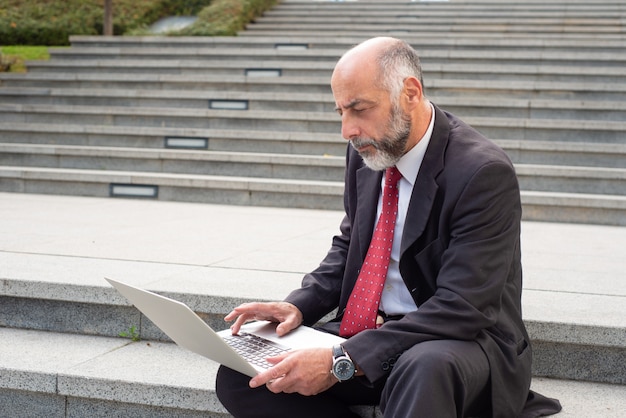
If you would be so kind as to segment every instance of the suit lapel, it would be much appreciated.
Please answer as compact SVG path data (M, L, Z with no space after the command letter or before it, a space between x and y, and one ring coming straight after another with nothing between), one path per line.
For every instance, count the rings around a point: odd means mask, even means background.
M357 171L357 199L356 224L358 228L359 242L361 244L360 253L364 260L372 237L377 209L378 200L380 192L380 186L382 179L382 172L374 171L364 166Z
M435 179L444 168L444 159L445 149L447 146L450 129L447 117L438 107L434 106L435 112L435 122L432 135L415 183L410 200L405 222L401 246L401 258L404 253L423 233L430 215L436 194L439 187Z

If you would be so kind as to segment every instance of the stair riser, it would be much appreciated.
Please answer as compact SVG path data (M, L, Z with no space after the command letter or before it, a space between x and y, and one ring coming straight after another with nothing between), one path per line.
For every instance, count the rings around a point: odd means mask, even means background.
M22 417L26 418L35 417L57 418L78 417L100 417L111 416L141 418L233 418L228 414L222 414L212 411L195 411L187 409L173 408L118 402L56 394L6 389L0 389L0 403L3 415L7 417ZM215 398L215 393L207 391L207 397ZM139 365L128 365L134 367Z
M0 113L0 122L35 123L54 123L63 118L85 125L128 126L209 129L238 129L264 131L281 131L329 134L338 134L341 130L341 121L333 115L323 116L306 120L291 117L282 119L274 118L270 120L242 113L236 116L219 113L209 113L201 116L187 115L147 114L125 115L127 114L107 112L107 114L84 113L79 116L71 112L66 113L59 111L48 113L42 110L36 113L8 110ZM519 123L514 119L497 120L465 118L467 122L490 138L522 139L560 141L595 142L626 144L626 124L608 125L584 125L573 123L569 126L555 127L546 126L541 120Z
M546 377L557 376L561 378L575 380L594 381L626 385L626 347L606 347L597 345L593 346L539 341L534 341L533 346L533 375Z
M47 132L43 134L38 131L32 132L26 131L4 130L0 126L0 137L2 142L7 143L42 144L60 145L145 148L165 149L165 138L169 135L111 134ZM618 151L611 152L598 149L569 150L565 146L546 149L520 149L517 145L505 142L497 141L515 163L580 166L615 168L624 168L625 154ZM254 152L285 154L344 156L345 152L345 142L340 141L316 142L309 142L301 140L283 140L236 138L224 138L210 137L208 141L208 151Z
M96 169L110 171L130 171L160 173L170 173L269 178L328 181L342 182L344 174L344 166L333 163L323 164L311 162L307 165L296 165L247 161L237 162L234 158L230 161L192 160L177 160L162 158L133 158L85 156L54 155L0 152L0 165L9 166L82 169ZM539 169L535 172L518 173L521 190L549 191L571 193L626 195L626 181L617 174L591 178L575 173L550 174Z
M238 80L208 81L198 81L191 79L179 78L175 80L158 81L137 79L128 80L120 79L84 80L62 79L36 79L24 77L0 80L0 85L10 87L67 88L106 89L178 90L211 91L242 91L276 93L291 93L296 89L299 93L332 94L328 81L324 78L320 80L316 78L307 83L303 79L293 78L301 83L288 83L283 79L278 78L272 82L268 79L262 81L252 78ZM457 97L461 96L465 97L469 96L517 99L551 99L626 101L626 91L615 89L607 89L601 90L573 88L565 90L556 87L543 89L528 88L522 89L490 85L486 79L484 86L477 87L461 82L452 83L448 80L434 80L424 79L425 92L428 97L448 96Z
M323 194L313 191L306 193L306 187L300 187L298 192L292 193L281 191L279 187L274 191L240 190L217 189L209 187L191 187L171 185L169 179L165 185L158 185L158 200L235 205L243 205L334 210L343 210L343 203L339 189L334 194ZM626 220L623 215L625 208L608 206L600 200L594 207L584 207L577 204L555 203L549 197L546 201L534 199L525 203L523 195L523 220L537 221L583 223L626 226ZM5 176L0 179L0 191L4 192L69 195L79 196L108 197L110 192L110 184L104 178L97 182L87 182L79 180L42 180ZM144 183L133 181L133 184L143 184L154 185L154 180Z
M158 185L158 200L231 205L277 207L330 210L341 210L343 206L343 201L341 197L335 194L304 193L308 188L300 187L301 192L283 192L277 187L275 191L235 190L221 188L173 186L167 185ZM6 178L0 178L0 191L5 192L66 195L75 196L110 197L110 182L96 182L41 180L26 180L19 178ZM132 184L147 184L134 182ZM149 186L154 182L148 182Z
M611 108L611 102L606 102L606 107L595 109L579 108L552 108L530 105L530 107L507 106L507 104L489 106L473 104L458 104L455 99L448 96L431 97L432 101L450 112L462 117L491 117L541 119L594 120L621 121L626 120L626 110ZM5 103L13 103L23 105L95 106L118 106L141 107L209 109L214 96L208 91L205 98L185 98L109 97L96 94L89 96L73 96L67 95L59 96L14 95L4 94L0 96ZM334 112L335 105L330 96L328 101L272 100L240 99L246 102L247 110L274 111Z
M165 144L167 135L127 135L109 134L111 135L88 133L51 133L4 131L0 131L1 141L7 143L20 143L93 146L145 148L165 148ZM346 151L346 143L337 141L319 142L310 142L302 140L281 140L241 138L230 138L208 137L208 150L215 151L254 152L288 154L325 155L344 156Z
M455 71L450 64L446 64L443 69L439 71L440 65L431 65L423 64L424 80L438 79L473 80L508 80L532 82L542 81L547 82L592 83L612 83L621 84L626 82L626 76L612 73L606 75L602 74L581 72L572 74L558 73L550 73L544 70L537 73L516 72L515 67L508 71L491 72L479 70L473 71L466 65L462 65L463 71ZM74 65L68 63L64 65L57 64L51 65L47 62L32 62L28 64L28 72L33 73L47 74L54 73L93 74L138 74L201 75L207 74L228 76L237 75L245 76L247 69L261 68L250 63L245 67L184 67L184 65L174 67L162 66L144 66L139 60L132 65L126 66L107 66L101 63L96 66ZM275 66L264 65L270 69L279 69L282 77L318 77L331 79L333 66L328 64L328 68L313 68L307 63L303 63L303 68L285 68L281 62L277 62ZM79 63L83 60L76 59Z
M134 326L141 340L150 341L169 341L169 338L133 307L104 305L33 299L6 297L0 297L1 317L8 318L0 326L58 332L117 337ZM533 341L533 375L540 376L621 384L626 384L623 368L626 363L626 349L619 347L591 346L572 343ZM226 312L207 314L199 314L213 329L225 329L230 325L222 320ZM224 302L231 307L235 307L239 301ZM585 364L589 366L581 370L579 364Z
M13 103L27 105L58 105L81 106L118 106L141 107L176 108L209 109L213 98L210 92L206 92L206 98L201 99L191 98L171 98L167 97L159 98L132 97L128 98L123 97L73 96L58 96L8 95L4 94L0 96L5 103ZM311 101L265 100L244 99L247 103L247 110L284 111L334 112L335 105L332 101L321 102ZM233 103L240 101L232 99Z
M93 169L125 171L175 173L243 177L275 178L307 180L332 181L342 181L344 176L343 164L322 165L318 164L304 165L277 164L249 161L213 161L173 160L154 158L130 158L75 156L60 156L25 154L12 154L0 152L0 165L12 166L86 169Z
M286 52L264 48L235 50L226 49L179 48L168 51L158 48L143 47L134 49L130 48L113 49L97 48L72 49L51 51L51 57L56 60L76 59L87 60L125 60L129 59L142 60L162 60L165 54L173 60L198 61L217 61L246 62L253 60L272 62L291 61L333 63L337 61L345 50L340 48ZM547 51L540 49L535 51L524 49L492 49L488 48L455 50L453 47L444 49L440 47L422 48L416 45L420 53L420 60L431 65L490 65L497 66L504 62L510 65L561 66L599 66L618 68L626 64L626 55L622 53L564 53Z

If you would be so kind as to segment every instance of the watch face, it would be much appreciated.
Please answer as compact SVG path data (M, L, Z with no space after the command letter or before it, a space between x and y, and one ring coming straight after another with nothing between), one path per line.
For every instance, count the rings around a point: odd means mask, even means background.
M333 368L334 373L336 377L340 380L348 380L352 378L354 374L355 370L354 364L348 359L338 359Z

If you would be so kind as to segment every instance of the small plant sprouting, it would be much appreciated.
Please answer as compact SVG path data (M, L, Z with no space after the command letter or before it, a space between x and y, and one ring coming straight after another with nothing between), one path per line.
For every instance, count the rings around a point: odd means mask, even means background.
M140 334L137 331L136 327L133 325L126 331L120 332L119 335L121 337L130 338L133 342L137 342L141 340Z

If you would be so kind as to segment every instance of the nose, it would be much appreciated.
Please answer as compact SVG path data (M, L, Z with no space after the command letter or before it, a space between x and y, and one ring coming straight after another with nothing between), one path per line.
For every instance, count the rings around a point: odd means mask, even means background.
M360 129L357 124L346 115L344 114L342 117L342 137L347 140L350 140L359 136L360 136Z

